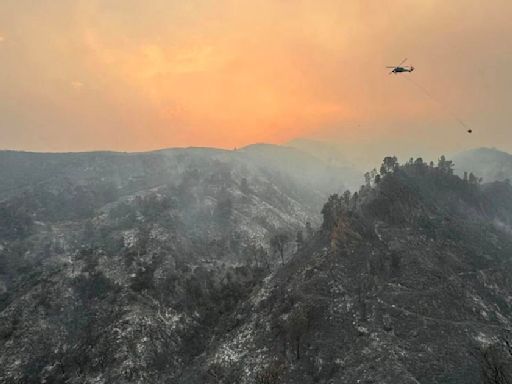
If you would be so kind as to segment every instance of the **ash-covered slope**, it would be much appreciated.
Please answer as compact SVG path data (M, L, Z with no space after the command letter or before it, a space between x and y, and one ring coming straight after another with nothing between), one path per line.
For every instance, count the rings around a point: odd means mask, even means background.
M153 185L148 179L132 184L108 184L108 179L94 178L85 182L72 178L27 188L1 202L0 229L1 242L0 355L0 383L257 383L484 383L482 373L509 375L511 366L506 344L499 343L512 327L512 265L512 187L507 183L478 184L476 178L466 181L452 174L451 163L443 159L436 168L418 161L399 167L392 158L387 158L379 175L356 193L331 196L323 208L323 226L315 235L304 228L319 193L278 172L243 161L227 162L222 151L213 155L200 150L185 150L176 160L172 175ZM286 240L283 260L268 247L270 238L284 230L290 233L303 229L302 235Z
M244 155L243 151L225 151L205 149L183 149L144 154L114 154L108 153L47 155L4 153L2 159L12 156L8 163L9 171L2 167L4 193L0 208L0 382L40 383L128 382L160 383L164 380L176 380L195 357L203 352L210 337L225 326L220 319L235 308L281 259L269 246L274 234L287 233L287 240L282 252L285 258L294 251L296 231L304 230L303 239L319 221L319 209L324 191L298 184L294 176L268 168Z
M128 238L142 228L159 227L165 238L179 237L184 242L200 244L203 248L220 239L231 239L233 243L258 247L268 243L268 236L280 230L294 232L310 221L314 225L319 222L319 211L327 191L300 184L293 176L262 165L239 152L197 148L168 150L153 153L137 154L104 153L64 154L1 153L2 160L13 157L0 169L5 177L0 180L0 187L6 193L0 204L0 241L2 260L9 254L13 244L18 244L23 254L20 261L53 257L82 248L99 245L104 248L107 243L119 243L121 237ZM5 272L0 271L0 283ZM27 178L23 183L18 181L22 178Z
M332 177L328 182L316 182L312 174L325 174L326 165L311 156L296 150L278 146L258 146L246 150L230 151L205 148L171 149L145 153L120 153L106 152L47 154L6 151L0 152L0 262L0 292L4 290L12 271L21 267L11 265L13 260L22 265L72 253L78 249L92 246L117 248L141 231L160 231L160 238L164 237L174 244L186 244L190 254L210 260L212 253L226 260L236 261L241 254L240 247L265 247L273 233L283 230L293 233L309 222L314 226L320 222L319 211L327 195L342 187L342 176ZM300 171L301 167L310 171L307 179Z
M442 162L439 167L429 167L420 161L399 168L390 161L375 185L363 187L358 194L342 197L332 196L324 208L323 230L286 265L267 279L236 312L233 328L228 334L215 336L207 352L179 383L430 383L505 383L504 378L511 378L512 356L507 345L499 342L512 330L512 239L509 225L512 219L512 188L503 182L486 185L471 184L452 174L450 163Z

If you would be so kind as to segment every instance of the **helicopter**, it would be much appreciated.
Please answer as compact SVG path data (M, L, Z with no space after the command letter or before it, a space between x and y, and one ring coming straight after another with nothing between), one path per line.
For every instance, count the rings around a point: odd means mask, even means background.
M391 74L396 74L406 72L410 72L414 71L415 68L412 66L403 66L403 65L407 60L407 58L406 58L397 66L388 66L385 68L392 68L391 72L388 73Z

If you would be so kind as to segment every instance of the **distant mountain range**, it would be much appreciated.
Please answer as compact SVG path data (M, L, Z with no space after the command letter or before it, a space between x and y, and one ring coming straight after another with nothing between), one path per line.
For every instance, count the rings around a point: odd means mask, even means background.
M309 188L324 195L350 187L354 188L360 184L362 178L352 167L329 163L310 153L297 148L265 144L256 144L235 151L231 151L209 148L180 148L138 153L100 152L68 153L40 153L9 151L0 151L0 197L15 194L27 187L52 181L57 183L67 180L72 183L85 183L94 179L108 178L121 187L136 181L142 183L141 187L158 185L162 178L175 177L185 168L194 166L196 162L218 161L233 165L243 166L272 173L280 173L287 177L302 183Z
M457 173L462 175L465 172L473 172L477 177L482 177L484 182L495 181L497 180L502 181L507 179L512 180L512 155L506 152L498 150L494 148L479 148L459 153L451 157L455 163L455 169Z

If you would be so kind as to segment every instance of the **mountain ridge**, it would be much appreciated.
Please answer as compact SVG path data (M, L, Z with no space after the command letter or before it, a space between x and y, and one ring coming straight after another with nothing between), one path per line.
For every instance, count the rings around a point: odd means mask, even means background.
M481 383L486 366L502 369L506 375L510 360L500 342L512 333L512 236L512 188L508 182L480 183L477 178L461 178L453 173L453 163L442 157L436 166L418 159L399 165L395 157L386 157L379 172L368 173L365 184L356 191L325 196L289 174L256 162L224 161L200 150L198 155L184 152L161 163L140 165L146 179L109 179L94 169L92 178L50 178L0 202L0 366L0 381L36 383L204 383L244 384L333 383Z
M324 208L324 229L318 234L313 247L306 248L268 280L254 298L256 304L241 310L247 320L223 340L207 359L213 369L227 377L236 373L238 382L252 382L251 378L275 376L274 383L313 382L378 383L480 383L481 375L478 351L512 332L510 295L512 286L507 276L512 270L510 232L492 224L498 209L492 205L482 208L481 202L492 202L477 185L471 185L446 170L422 166L404 166L384 176L375 188L364 190L347 202L343 197L333 197ZM506 184L508 203L512 198L512 189ZM425 190L424 185L439 185L441 193L434 188ZM510 211L500 213L509 221L512 217ZM463 200L450 198L453 192ZM333 212L336 220L329 220Z

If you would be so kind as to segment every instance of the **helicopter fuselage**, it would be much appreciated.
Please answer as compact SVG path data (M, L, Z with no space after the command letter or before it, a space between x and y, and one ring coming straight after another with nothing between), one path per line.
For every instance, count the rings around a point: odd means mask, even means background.
M408 72L412 72L414 69L414 67L395 67L392 71L392 73L397 73Z

